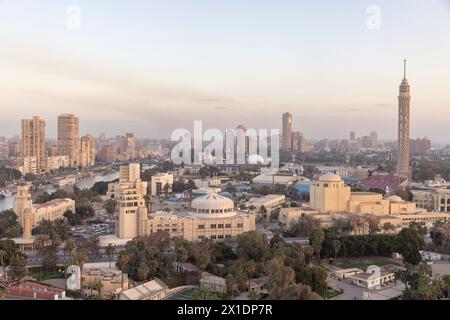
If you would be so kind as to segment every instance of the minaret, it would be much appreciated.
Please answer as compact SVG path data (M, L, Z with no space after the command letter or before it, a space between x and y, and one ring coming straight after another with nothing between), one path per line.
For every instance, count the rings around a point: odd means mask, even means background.
M402 82L400 86L399 103L398 126L398 163L397 172L399 176L411 177L410 164L410 102L411 98L410 93L410 87L406 78L406 60L404 60L404 77Z

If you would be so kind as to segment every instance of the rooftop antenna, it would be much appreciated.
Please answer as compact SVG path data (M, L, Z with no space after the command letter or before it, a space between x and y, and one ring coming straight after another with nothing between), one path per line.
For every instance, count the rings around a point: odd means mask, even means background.
M404 59L404 79L406 79L406 73L407 61L408 60Z

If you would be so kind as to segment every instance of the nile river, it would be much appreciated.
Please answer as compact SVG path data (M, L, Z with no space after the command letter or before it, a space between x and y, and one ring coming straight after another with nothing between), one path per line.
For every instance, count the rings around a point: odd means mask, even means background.
M76 186L82 189L89 189L97 182L105 181L106 182L113 181L119 177L119 172L113 173L96 175L95 177L87 178L83 179L76 183ZM0 200L0 211L11 209L13 206L14 195ZM52 193L58 189L53 186L49 185L48 187L43 190L36 191L32 193L33 198L39 194L43 192Z

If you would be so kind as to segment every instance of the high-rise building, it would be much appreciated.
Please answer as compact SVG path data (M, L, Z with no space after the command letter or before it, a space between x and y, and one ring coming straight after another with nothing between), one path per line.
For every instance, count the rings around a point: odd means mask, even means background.
M399 176L411 177L410 164L410 102L411 98L410 91L410 87L406 78L406 60L404 60L404 77L400 86L399 102L398 125L398 163L397 170Z
M95 142L93 137L89 135L88 135L81 138L80 160L80 166L85 167L89 167L94 165L95 163L96 151L95 146Z
M370 134L370 143L372 148L377 147L378 143L378 136L377 132L373 131Z
M282 117L282 146L281 146L283 151L290 152L292 151L292 145L291 141L292 137L292 114L290 113L284 113Z
M0 159L9 157L8 156L9 152L7 141L5 137L0 136Z
M133 133L127 133L125 136L125 148L126 158L131 160L135 158L135 138Z
M35 116L31 119L23 119L21 122L21 152L23 157L36 157L37 169L38 173L42 173L46 171L46 159L45 136L45 131L46 125L44 120L37 116Z
M432 145L431 141L427 138L422 138L424 139L414 139L410 140L410 154L413 155L426 155L431 153L431 149Z
M356 140L356 133L353 131L351 131L350 134L350 141L353 142Z
M79 166L80 156L79 152L80 152L79 122L78 116L71 114L63 114L58 117L58 156L69 156L71 166L75 167Z

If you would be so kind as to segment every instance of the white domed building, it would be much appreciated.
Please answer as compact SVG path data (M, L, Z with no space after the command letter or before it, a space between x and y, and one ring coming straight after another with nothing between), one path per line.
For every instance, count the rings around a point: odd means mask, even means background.
M255 230L255 215L235 209L233 200L214 193L211 193L204 196L198 197L192 201L190 209L182 211L166 213L166 212L151 213L147 218L143 217L142 225L145 225L145 230L141 231L146 235L158 232L168 232L172 238L182 238L188 241L200 241L206 239L217 241L221 241L235 238L242 233Z

